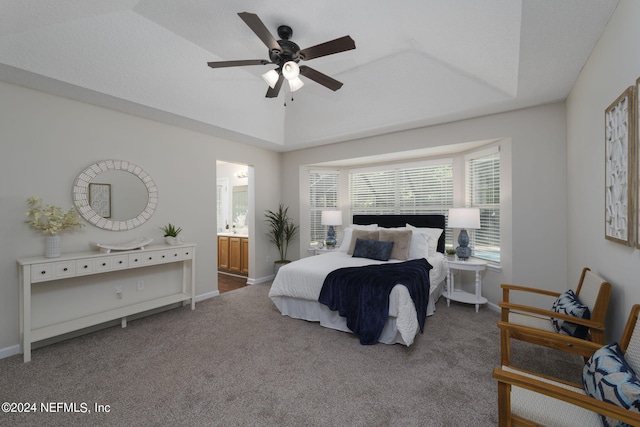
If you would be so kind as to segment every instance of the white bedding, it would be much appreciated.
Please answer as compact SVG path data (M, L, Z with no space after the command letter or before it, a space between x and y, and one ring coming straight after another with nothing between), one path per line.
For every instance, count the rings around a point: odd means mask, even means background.
M319 322L323 326L348 332L345 319L318 302L324 280L331 271L340 268L387 263L365 258L355 258L345 252L337 251L315 256L304 258L281 267L272 284L269 295L273 302L283 315L306 320ZM379 341L387 344L400 343L408 346L412 344L419 329L415 307L406 286L396 284L390 295L389 319ZM429 263L434 267L430 272L430 295L426 315L432 315L435 310L435 303L443 291L446 274L446 265L443 254L438 253L428 258ZM401 262L393 259L387 262Z

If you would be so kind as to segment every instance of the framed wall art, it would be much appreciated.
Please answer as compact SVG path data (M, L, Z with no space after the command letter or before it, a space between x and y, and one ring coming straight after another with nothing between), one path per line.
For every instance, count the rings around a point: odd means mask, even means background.
M605 239L632 246L635 240L635 214L634 210L635 186L635 142L635 86L629 86L605 111Z
M89 185L89 204L91 208L103 218L111 218L111 184L91 183Z

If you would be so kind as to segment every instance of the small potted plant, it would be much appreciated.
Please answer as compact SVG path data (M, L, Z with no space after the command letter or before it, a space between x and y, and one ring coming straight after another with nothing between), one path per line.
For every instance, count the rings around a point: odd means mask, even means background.
M182 230L182 227L177 227L169 223L160 229L163 230L166 243L170 245L178 245L183 243L183 237L179 235Z
M445 250L448 259L455 259L456 251L456 249L454 248L446 248Z
M58 233L66 229L79 228L85 226L74 207L65 212L62 208L50 204L43 207L43 200L36 196L28 198L29 209L25 214L30 218L25 221L32 229L43 232L46 236L45 241L45 256L51 258L60 256L61 252L60 237Z

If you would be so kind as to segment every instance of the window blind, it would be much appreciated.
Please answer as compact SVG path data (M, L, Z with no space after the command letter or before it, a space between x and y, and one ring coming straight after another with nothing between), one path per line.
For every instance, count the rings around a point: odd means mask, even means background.
M392 167L369 170L352 170L349 175L351 215L360 214L442 214L447 215L448 211L453 205L453 159L441 159L443 160L424 162L417 164L396 165ZM450 231L446 229L450 241Z
M499 263L500 259L500 154L497 148L487 151L467 156L465 162L466 192L466 206L471 207L476 207L480 209L481 229L470 230L470 245L473 249L473 256Z
M411 166L395 165L393 169L381 170L354 170L350 172L349 182L350 190L351 214L426 214L445 213L453 203L453 179L452 160L448 159L443 162L431 162L418 166Z
M309 173L309 189L310 199L309 203L310 235L310 241L324 241L326 237L328 227L321 224L321 213L323 210L338 209L338 171L320 170L311 170ZM336 227L336 237L339 243L341 240L341 227Z

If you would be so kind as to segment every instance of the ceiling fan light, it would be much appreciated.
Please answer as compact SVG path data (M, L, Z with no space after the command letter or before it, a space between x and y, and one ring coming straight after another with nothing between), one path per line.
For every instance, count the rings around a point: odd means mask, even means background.
M282 69L282 73L284 77L288 80L293 80L299 77L299 71L300 73L299 67L297 63L293 61L288 61L283 65Z
M289 85L291 92L294 92L301 88L304 84L304 82L298 77L294 78L296 79L292 79L288 80Z
M273 89L274 89L277 82L279 78L279 73L275 70L271 70L261 75L263 76L262 77L267 84Z

